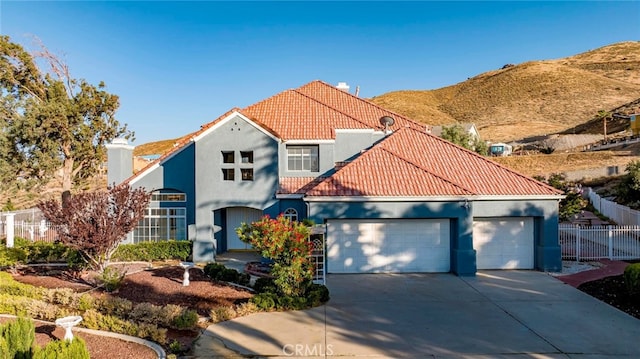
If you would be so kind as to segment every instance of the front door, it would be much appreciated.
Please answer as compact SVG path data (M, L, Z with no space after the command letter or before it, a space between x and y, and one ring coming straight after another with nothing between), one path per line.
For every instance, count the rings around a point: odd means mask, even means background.
M249 224L260 219L263 215L262 211L251 208L243 207L232 207L226 209L226 217L227 215L226 226L227 250L246 250L251 249L250 245L243 242L237 237L236 229L240 227L243 222Z

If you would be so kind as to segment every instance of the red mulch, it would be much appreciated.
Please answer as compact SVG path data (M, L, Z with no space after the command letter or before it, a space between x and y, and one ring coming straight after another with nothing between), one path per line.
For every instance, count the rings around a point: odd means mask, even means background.
M98 296L104 295L115 296L128 299L135 303L146 302L158 305L174 304L197 310L201 316L208 316L209 310L216 307L229 306L247 301L253 295L247 291L222 283L216 283L207 278L201 270L197 268L190 269L190 286L182 286L184 270L176 265L171 265L157 268L145 269L148 264L139 264L134 266L130 265L126 268L130 274L126 276L121 287L114 293L107 293L100 290L93 290L92 294ZM77 275L72 275L59 268L36 267L22 269L14 278L20 282L48 288L71 288L82 293L95 287L95 273L84 273ZM167 343L163 343L165 347L175 340L181 343L183 349L188 350L201 331L185 331L169 330L167 334ZM110 357L127 358L126 353L121 356L119 350L123 345L115 345L105 340L103 346L98 339L94 345L100 345L105 352L110 353ZM115 348L118 348L118 353L114 353ZM93 350L102 350L98 348Z
M152 349L140 344L124 341L114 338L107 337L89 334L77 331L73 331L74 335L84 340L88 350L92 359L114 359L114 355L117 351L117 358L134 359L153 359L157 358L157 354ZM63 340L65 332L63 328L50 324L34 321L36 329L35 336L36 344L43 349L49 341L56 340ZM0 323L4 323L13 320L9 318L0 318Z

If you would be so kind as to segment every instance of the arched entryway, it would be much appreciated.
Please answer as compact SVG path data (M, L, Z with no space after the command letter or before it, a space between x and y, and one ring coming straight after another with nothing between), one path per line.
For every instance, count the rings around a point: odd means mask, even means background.
M263 215L263 211L252 208L244 207L228 207L226 210L226 228L225 228L227 243L226 250L246 250L251 249L250 245L243 242L237 237L236 229L241 226L242 223L251 223L260 219Z

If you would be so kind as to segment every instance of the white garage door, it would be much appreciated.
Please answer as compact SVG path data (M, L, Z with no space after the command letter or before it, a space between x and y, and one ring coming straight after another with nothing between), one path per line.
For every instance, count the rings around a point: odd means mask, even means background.
M327 224L327 272L334 273L417 272L450 272L450 236L448 219L421 219L377 220L330 220Z
M474 219L473 228L473 245L476 252L476 261L478 269L534 269L534 240L533 219L529 217L502 217L500 218L490 218Z

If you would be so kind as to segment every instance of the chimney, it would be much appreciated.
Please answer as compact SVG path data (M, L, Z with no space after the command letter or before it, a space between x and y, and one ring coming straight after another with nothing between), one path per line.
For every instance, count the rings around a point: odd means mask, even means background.
M349 92L350 86L345 82L339 82L337 86L335 87L338 89L347 92Z
M119 184L133 175L133 152L134 146L128 144L127 140L123 138L115 138L111 144L106 144L107 152L107 185Z

